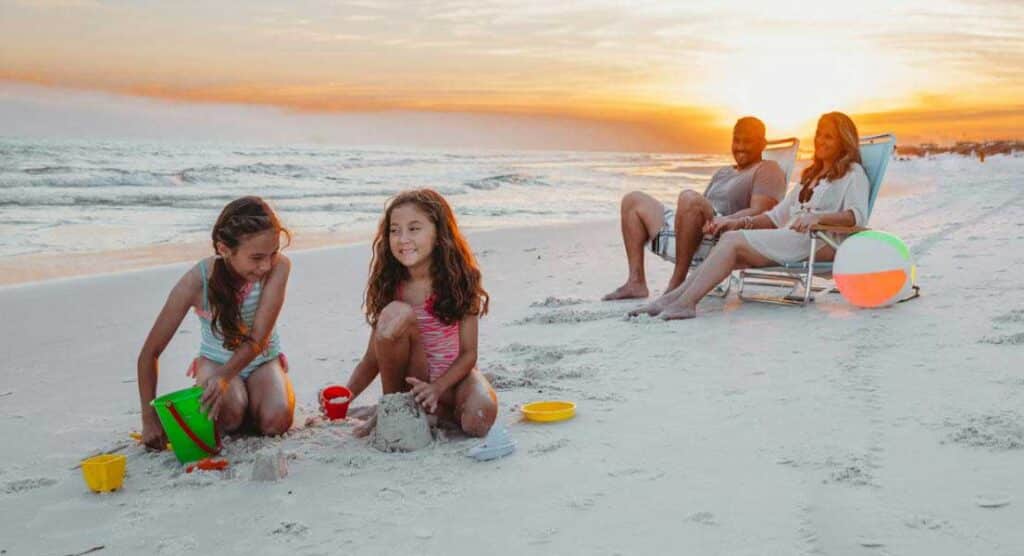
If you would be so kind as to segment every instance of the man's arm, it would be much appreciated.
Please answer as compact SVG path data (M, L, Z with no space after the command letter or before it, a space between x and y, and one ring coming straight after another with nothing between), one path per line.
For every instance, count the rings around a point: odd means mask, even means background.
M755 216L771 209L779 202L776 198L767 195L759 194L752 194L751 199L751 207L738 211L731 215L730 218L736 219L748 216Z

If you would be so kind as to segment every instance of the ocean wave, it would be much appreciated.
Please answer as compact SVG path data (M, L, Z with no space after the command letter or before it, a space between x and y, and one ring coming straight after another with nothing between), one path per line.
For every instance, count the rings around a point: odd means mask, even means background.
M535 177L519 173L512 173L510 174L502 174L464 182L464 185L472 189L479 190L493 190L505 185L534 186L548 186L547 183Z

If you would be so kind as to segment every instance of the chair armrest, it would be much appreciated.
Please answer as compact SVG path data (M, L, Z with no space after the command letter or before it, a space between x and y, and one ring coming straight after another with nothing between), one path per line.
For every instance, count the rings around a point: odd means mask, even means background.
M845 226L840 226L822 225L818 224L810 227L810 232L830 232L844 234L850 234L869 230L869 228L856 226L847 227Z

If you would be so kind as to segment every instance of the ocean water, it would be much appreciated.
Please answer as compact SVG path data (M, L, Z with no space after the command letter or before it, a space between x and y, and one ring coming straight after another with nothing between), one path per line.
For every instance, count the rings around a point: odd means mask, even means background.
M431 187L446 195L464 228L494 228L616 218L622 194L640 189L664 200L673 200L681 189L703 190L714 170L732 160L726 155L401 149L318 146L271 146L123 141L49 141L0 138L0 258L26 254L106 251L168 243L207 240L210 227L224 204L241 195L256 194L269 200L293 232L357 233L374 229L387 199L404 188Z

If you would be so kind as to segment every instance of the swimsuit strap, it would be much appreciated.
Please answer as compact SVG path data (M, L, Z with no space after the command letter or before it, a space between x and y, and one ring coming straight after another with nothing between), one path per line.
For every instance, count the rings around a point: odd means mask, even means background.
M209 312L208 301L207 271L206 270L205 259L201 259L199 262L199 267L201 274L202 278L203 292L203 296L202 301L203 311Z

